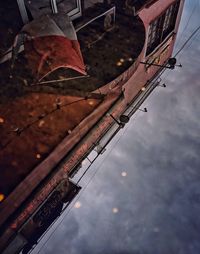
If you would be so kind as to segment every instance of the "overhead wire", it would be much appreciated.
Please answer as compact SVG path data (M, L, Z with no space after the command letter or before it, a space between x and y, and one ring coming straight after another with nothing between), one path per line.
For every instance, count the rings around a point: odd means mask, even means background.
M77 202L83 194L86 189L94 178L98 172L99 170L105 162L110 154L115 148L119 142L120 140L127 130L127 128L126 128L119 137L111 148L110 150L102 161L98 166L93 174L81 191L79 195L75 199L73 203ZM71 205L67 211L65 215L63 215L63 217L60 221L56 226L55 228L51 233L44 243L43 243L41 247L37 253L37 254L41 253L42 249L44 248L46 244L54 234L63 221L73 208L73 205Z
M190 43L188 43L185 47L185 51L187 51L191 46L195 39L197 38L198 34L199 33L195 33L195 34L191 40L190 39ZM195 11L196 9L198 13L200 10L200 0L196 0L195 4L194 8L195 6ZM198 7L197 5L198 2ZM193 16L193 13L192 14ZM185 31L186 33L186 30ZM180 59L180 56L179 57Z
M182 30L181 34L180 35L177 42L177 47L179 47L183 36L183 34L185 34L190 23L192 17L196 9L198 0L196 0L194 3L194 5L191 11L191 13L188 18L186 23Z
M175 57L176 57L182 53L184 48L186 50L191 47L193 40L197 37L194 35L196 35L200 28L200 26L198 26L192 33L179 49L177 51L174 56ZM186 23L186 24L183 29L180 35L178 40L177 45L176 47L178 48L179 44L180 46L181 40L182 39L184 32L185 34L187 30L191 21L191 17L192 18L194 13L197 8L197 3L200 10L200 0L196 0L191 12ZM166 72L165 74L163 78L165 78L167 74ZM191 42L188 46L189 40ZM180 60L180 55L179 58Z
M188 42L188 44L185 48L184 52L188 51L191 47L193 43L196 39L198 37L198 33L196 33L192 40L191 40L189 44ZM183 54L183 50L182 52L179 56L179 58L180 60Z
M94 178L98 172L99 170L105 162L111 153L116 147L117 145L121 140L122 136L127 132L130 127L130 125L129 125L125 127L124 130L114 144L109 151L105 157L98 166L95 171L91 177L85 185L83 189L82 189L80 193L75 199L73 203L77 202L83 194L86 189ZM70 206L66 213L67 214L63 214L63 218L61 220L56 226L49 236L42 245L40 249L38 250L37 254L39 254L45 246L46 244L54 234L55 232L63 221L68 215L73 208L73 206ZM161 76L165 71L165 69L164 69L158 74L158 78L162 77ZM55 223L55 221L49 228L47 232L45 234L49 232L49 231ZM156 81L152 82L155 83ZM89 168L91 166L90 164ZM79 180L78 183L80 182ZM81 178L82 180L82 177Z
M200 24L192 33L189 37L183 44L180 48L175 54L174 57L175 57L180 54L185 47L187 45L189 41L193 39L194 35L200 30Z
M128 130L130 126L126 126L128 127L125 127L123 132L122 133L111 148L104 159L101 162L96 169L94 173L84 187L81 191L80 193L75 199L73 203L77 202L83 194L86 189L94 178L98 172L99 170L105 162L110 154L115 148L120 141L122 137ZM40 249L38 250L37 254L41 253L42 249L44 248L46 244L54 234L63 221L68 215L73 208L73 206L70 206L66 213L67 214L63 214L63 218L61 220L56 226L49 236L42 245ZM156 79L161 77L161 76L165 71L165 69L163 69L158 75ZM51 229L54 224L55 226L55 221L50 227L47 232ZM156 82L155 80L153 83ZM91 166L90 164L89 168ZM78 183L80 182L79 180ZM82 180L82 177L81 178Z
M129 127L128 126L117 140L106 156L99 165L96 170L92 176L89 180L84 187L81 192L74 201L75 202L80 199L80 198L83 194L86 189L89 185L98 172L100 168L103 165L110 154L114 149L119 142L122 137L127 131ZM44 243L43 243L41 247L37 253L37 254L41 253L42 249L44 248L46 244L54 234L55 232L63 221L73 208L73 206L71 206L63 216L63 217L60 221L56 226ZM200 28L200 26L196 28L186 41L177 52L175 55L175 57L180 54L185 47L188 43L194 36L198 31ZM163 70L162 75L164 72ZM159 76L161 76L160 74Z
M110 154L115 148L116 146L119 142L122 137L127 131L130 126L128 126L117 140L106 156L99 165L92 176L89 180L84 187L81 192L74 201L75 203L78 199L79 200L83 193L89 185L98 172L101 166L103 165ZM57 229L66 217L70 212L72 210L73 206L71 206L68 210L67 212L56 226L44 243L42 245L37 254L39 254L53 235ZM188 43L188 42L193 40L196 33L199 31L200 27L199 25L192 33L175 54L174 57L178 56L183 50ZM195 8L194 7L191 14L189 17L184 30L187 29L188 26L190 22L192 16L194 12ZM160 76L164 73L165 70L164 70Z
M72 104L80 102L91 98L84 97L86 98L83 98L73 101L72 102L63 104L55 103L56 105L56 107L50 111L49 112L38 115L33 121L29 123L25 126L21 128L17 127L13 130L11 130L11 132L15 132L16 134L13 138L9 139L5 144L0 146L0 151L4 149L18 136L18 137L25 131L33 125L45 118L51 114L52 114L64 107L72 105Z

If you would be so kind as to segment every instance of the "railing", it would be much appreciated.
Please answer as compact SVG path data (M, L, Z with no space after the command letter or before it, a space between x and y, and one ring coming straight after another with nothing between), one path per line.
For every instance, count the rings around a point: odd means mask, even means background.
M115 6L113 7L97 16L93 18L84 24L79 27L76 28L76 32L80 31L82 29L93 22L102 17L107 15L111 16L109 15L113 15L113 19L112 23L115 24L116 10Z

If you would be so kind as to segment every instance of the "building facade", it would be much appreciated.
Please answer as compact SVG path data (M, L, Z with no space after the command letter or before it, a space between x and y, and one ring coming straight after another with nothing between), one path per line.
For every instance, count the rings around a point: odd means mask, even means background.
M121 129L158 84L162 73L167 68L173 69L175 62L171 63L172 54L184 3L184 0L114 1L83 1L77 0L75 1L63 1L67 3L64 7L74 22L83 52L84 60L90 67L89 71L90 76L87 81L83 80L74 81L73 86L76 91L75 96L69 88L69 94L63 96L68 98L68 104L76 97L77 101L83 100L82 104L70 109L72 115L68 115L68 119L79 114L80 109L85 110L83 115L79 116L73 125L69 125L67 135L63 135L61 141L36 164L35 161L28 161L33 167L22 180L13 180L13 184L7 192L0 205L0 216L1 238L0 249L4 254L13 253L28 253L55 219L61 214L65 203L69 204L76 195L80 189L78 181L75 185L72 181L74 175L83 166L82 162L95 151L96 155L92 162L102 154L110 141ZM36 15L34 11L37 6L28 7L28 1L17 1L23 23L27 22ZM52 1L50 6L44 5L50 1L45 1L42 10L58 12L61 7L56 1ZM13 154L13 149L6 146L4 152L0 153L2 160L6 153ZM80 83L83 88L89 83L87 89L78 90ZM126 35L128 30L136 44ZM1 165L12 169L13 165L9 166L7 162ZM22 142L18 136L13 142ZM113 38L118 41L116 46L114 43ZM64 110L60 116L65 117ZM123 33L125 25L128 29ZM34 1L39 4L44 1ZM31 135L26 131L24 135ZM96 54L98 49L101 55ZM113 57L109 56L110 50ZM19 145L19 150L24 151ZM137 31L132 34L132 30ZM46 97L51 101L51 97Z

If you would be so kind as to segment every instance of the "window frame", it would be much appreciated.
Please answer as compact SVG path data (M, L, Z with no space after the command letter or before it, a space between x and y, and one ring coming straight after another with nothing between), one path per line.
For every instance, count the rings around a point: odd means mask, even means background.
M67 14L71 17L72 21L73 20L81 16L82 15L81 0L76 0L77 6L78 7L74 9Z
M28 23L30 21L28 15L26 7L24 0L17 0L17 2L21 17L24 24ZM75 0L76 2L76 8L67 13L71 18L71 20L73 20L81 16L82 15L81 0ZM58 5L56 0L51 0L50 3L50 7L52 11L52 13L57 13L58 11Z
M171 4L157 17L153 20L150 22L149 27L147 38L146 56L148 56L151 54L172 34L175 28L180 5L180 0L176 0L175 2ZM155 33L157 34L157 36L152 34ZM156 23L156 24L153 23L157 22Z

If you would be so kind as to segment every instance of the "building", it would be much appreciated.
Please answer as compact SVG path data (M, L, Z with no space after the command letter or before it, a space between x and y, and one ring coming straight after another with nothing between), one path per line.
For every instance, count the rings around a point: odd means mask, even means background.
M3 63L0 67L3 76L2 81L6 86L1 85L0 96L1 101L0 116L1 139L0 160L0 166L2 170L2 179L0 183L1 200L0 209L0 218L1 236L0 249L6 253L19 253L24 247L24 253L28 252L52 222L62 211L64 203L69 203L80 189L71 179L81 166L84 159L90 156L90 152L97 152L94 160L100 156L110 141L121 129L158 84L162 73L165 68L174 68L175 63L172 54L183 6L184 0L109 1L80 1L70 1L75 8L69 10L75 26L81 47L84 60L88 67L88 76L84 78L76 73L65 70L59 70L45 79L43 84L60 79L57 83L50 86L29 87L32 78L25 66L26 61L22 52L11 78L8 78L9 72L9 61ZM23 24L34 18L34 11L31 15L31 8L27 7L26 1L17 1L19 8L17 12L21 20L17 29L10 34L17 34ZM46 9L55 12L59 9L55 1L51 1L52 5ZM44 221L44 211L48 211L48 220ZM63 76L71 77L66 82ZM58 213L53 213L56 206ZM28 20L24 18L27 12ZM3 45L0 49L3 53ZM9 48L11 44L4 47ZM44 1L34 1L40 3Z

